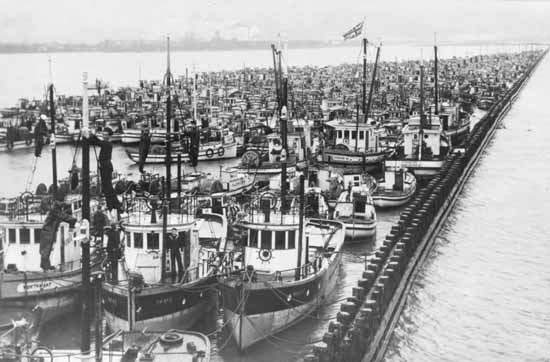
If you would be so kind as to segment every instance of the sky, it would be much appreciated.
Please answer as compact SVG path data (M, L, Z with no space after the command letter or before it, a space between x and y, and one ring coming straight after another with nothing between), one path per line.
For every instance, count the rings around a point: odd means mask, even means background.
M363 19L366 19L368 37L386 40L431 41L436 31L440 41L497 40L550 41L550 0L305 0L155 0L0 0L0 42L80 42L93 43L108 39L113 40L158 40L169 34L174 38L180 38L191 31L198 37L208 39L218 30L223 38L274 40L279 32L287 39L304 39L327 40L340 38L341 34Z

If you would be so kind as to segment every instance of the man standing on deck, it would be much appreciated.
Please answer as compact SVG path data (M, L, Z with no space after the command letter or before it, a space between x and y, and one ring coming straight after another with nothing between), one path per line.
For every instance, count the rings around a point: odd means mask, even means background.
M111 228L106 231L107 239L107 252L109 263L108 280L114 284L117 284L118 280L118 262L122 255L122 248L120 238L120 230L117 223L113 222L111 225Z
M176 272L176 265L177 269L178 280L183 274L183 266L181 254L180 250L182 246L180 238L177 229L173 228L167 238L167 242L166 246L170 253L170 262L172 270L172 282L176 281L175 280Z

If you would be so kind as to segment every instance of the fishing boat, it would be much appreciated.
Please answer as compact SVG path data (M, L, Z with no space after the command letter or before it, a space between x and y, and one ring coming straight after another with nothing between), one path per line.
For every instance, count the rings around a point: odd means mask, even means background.
M44 271L41 267L41 256L39 250L41 239L41 234L45 219L45 214L17 212L14 217L4 217L0 222L1 241L0 264L0 308L8 308L13 311L19 311L26 313L38 306L44 311L44 321L49 321L65 313L67 309L73 309L77 306L78 296L81 285L81 275L80 246L82 242L87 242L89 235L89 229L87 221L83 220L75 225L70 225L68 219L60 223L59 228L55 235L55 239L51 253L52 270ZM65 205L71 209L67 214L80 219L82 202L79 195L70 195L65 200Z
M200 143L198 154L198 161L210 161L233 158L237 157L237 144L233 137L232 132L220 130L220 134L216 140L207 139ZM182 142L174 143L170 159L172 163L178 162L178 154L180 154L181 160L185 162L189 162L190 158L189 154L190 150L189 142L182 138ZM166 147L162 145L153 145L145 160L145 163L166 163ZM125 148L127 156L135 163L139 163L140 157L139 149L134 148Z
M373 201L375 206L379 208L389 208L401 206L407 203L414 195L416 191L416 179L412 173L399 169L390 169L385 170L384 175L384 179L377 182L377 187L372 196Z
M174 328L190 328L213 306L215 294L215 273L214 262L217 252L217 247L224 247L227 222L224 216L216 214L203 214L201 218L195 218L194 213L168 214L166 223L156 222L152 215L143 209L130 213L128 219L122 222L125 242L124 257L118 264L120 280L108 281L103 285L104 301L104 308L107 324L112 330L139 330L147 327L160 330ZM176 265L171 265L167 257L166 236L174 228L185 246L183 260L184 274L176 276Z
M347 187L354 187L365 186L371 195L377 188L377 183L375 178L371 175L365 172L362 167L348 167L344 168L336 167L328 167L325 165L321 165L316 169L312 168L310 172L310 177L311 183L319 186L326 198L329 206L332 208L336 207L337 199L346 188Z
M336 202L334 209L334 219L343 223L346 228L346 240L353 242L369 242L376 235L377 225L377 218L373 200L367 185L362 185L358 186L352 186L341 193Z
M299 210L271 209L278 202L271 196L259 195L259 209L249 211L239 224L245 232L246 236L242 249L231 250L231 254L235 256L227 266L227 270L219 280L224 312L224 317L239 350L245 350L255 343L267 338L299 322L323 304L331 296L338 279L338 272L342 257L340 251L343 245L345 236L345 227L338 221L323 219L304 219L304 179L301 177Z
M380 146L379 138L382 133L375 123L357 123L350 120L342 119L335 119L324 124L327 135L325 146L318 157L318 161L322 164L341 167L358 166L363 167L365 171L375 171L380 169L384 161L393 153L393 149Z

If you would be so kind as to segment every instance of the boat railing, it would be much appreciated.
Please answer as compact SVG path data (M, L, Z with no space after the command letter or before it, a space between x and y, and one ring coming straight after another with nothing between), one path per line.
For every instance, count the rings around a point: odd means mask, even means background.
M292 281L296 281L307 278L309 276L317 273L322 268L323 264L323 259L320 255L312 261L299 267L281 270L270 273L266 273L255 270L256 280L265 281L285 282ZM246 271L243 275L244 278L247 279Z

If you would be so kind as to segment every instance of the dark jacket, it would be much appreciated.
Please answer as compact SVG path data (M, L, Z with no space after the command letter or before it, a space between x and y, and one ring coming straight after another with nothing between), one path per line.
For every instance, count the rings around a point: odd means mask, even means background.
M63 203L59 202L54 202L52 209L48 213L41 231L40 238L40 246L39 248L41 256L49 258L54 243L56 239L56 234L60 224L62 221L68 222L71 228L75 226L76 220L71 214L63 210Z
M179 235L178 235L174 237L170 232L167 237L166 248L169 250L175 250L179 249L183 247L183 244Z

